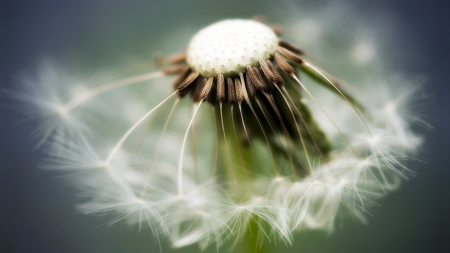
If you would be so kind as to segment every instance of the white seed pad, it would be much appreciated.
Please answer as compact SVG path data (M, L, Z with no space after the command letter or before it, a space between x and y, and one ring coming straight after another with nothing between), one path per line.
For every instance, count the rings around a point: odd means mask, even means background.
M191 40L187 50L187 62L194 72L198 72L205 77L216 76L219 74L226 76L231 76L246 72L246 65L259 66L258 59L268 60L273 54L278 46L278 39L276 34L268 26L252 20L243 20L235 19L233 20L226 20L215 23L199 31Z

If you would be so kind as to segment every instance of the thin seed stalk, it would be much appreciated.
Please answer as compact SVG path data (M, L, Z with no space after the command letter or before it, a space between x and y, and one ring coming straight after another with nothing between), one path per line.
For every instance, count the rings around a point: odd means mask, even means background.
M317 123L308 106L302 102L302 95L300 91L292 81L288 80L288 85L285 86L286 90L292 95L290 95L296 107L301 115L304 122L301 120L297 120L300 125L300 128L304 137L307 141L310 148L308 151L314 156L318 157L321 153L324 157L322 158L328 158L332 148L331 143L325 134L322 130ZM320 149L320 153L315 146L315 144ZM295 111L296 116L298 114L296 110ZM305 127L304 123L307 125Z
M328 81L319 74L309 67L303 64L292 64L299 68L306 74L311 78L319 83L319 84L340 96L340 95L335 88L330 85ZM359 103L357 99L356 99L350 94L343 89L341 87L340 89L342 92L353 105L359 110L360 110L364 111L364 107ZM334 79L330 74L330 78L333 82L337 81L332 79ZM322 70L326 75L329 74Z
M236 203L240 202L245 203L252 195L249 179L253 176L246 170L252 170L258 166L250 154L248 145L243 145L243 140L240 123L237 110L234 110L235 115L235 127L237 132L239 144L237 142L234 133L229 105L223 105L223 121L225 128L225 132L228 144L228 150L223 139L223 133L221 133L221 141L220 148L223 159L221 163L223 175L227 182L233 182L226 186L232 193L236 188L234 183L236 183L233 175L233 171L239 185L239 194L235 195L240 195L242 199L235 199ZM230 152L231 164L228 160L228 152ZM239 149L242 154L242 161L239 153Z

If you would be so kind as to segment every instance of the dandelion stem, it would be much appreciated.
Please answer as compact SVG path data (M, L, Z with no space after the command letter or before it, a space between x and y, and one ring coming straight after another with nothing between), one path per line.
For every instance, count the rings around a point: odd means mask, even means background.
M235 124L233 109L233 105L232 103L230 110L232 122L232 126L236 143L236 145L238 152L240 160L242 165L242 169L243 169L247 178L248 178L248 175L245 162L244 161L240 147L239 142L237 135Z
M245 134L249 145L250 146L250 150L258 166L263 173L267 174L264 170L264 169L261 165L256 155L255 154L253 147L246 128L245 123L243 116L241 105L240 103L239 105L239 109L241 118L244 131Z
M235 184L238 196L241 204L243 203L241 194L240 193L238 184L236 176L234 169L233 162L232 164L231 156L229 150L230 150L228 144L227 140L226 135L223 118L222 107L222 103L220 103L220 112L222 129L224 137L224 139L226 147L226 152L228 156L229 161L231 170Z
M215 149L214 167L213 170L213 177L215 177L217 173L218 162L219 154L219 136L218 132L217 119L214 105L212 105L213 121L214 121L215 133L216 138Z
M263 127L258 117L251 104L248 104L248 105L253 113L263 133L266 143L267 144L271 159L274 170L274 172L277 177L279 176L279 172L273 156L272 150L265 132Z
M242 251L238 251L241 252L264 253L266 252L267 247L263 246L264 242L261 237L261 233L265 233L261 230L259 223L254 219L256 218L252 218L249 223L245 232L245 237L242 241L247 243L243 244L242 242Z

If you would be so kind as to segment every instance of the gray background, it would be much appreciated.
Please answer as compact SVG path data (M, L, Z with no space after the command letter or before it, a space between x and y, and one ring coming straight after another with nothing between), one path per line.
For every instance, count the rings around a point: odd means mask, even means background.
M450 35L448 27L450 23L450 6L447 1L391 0L351 1L359 6L359 10L368 14L388 12L395 17L402 33L409 40L404 42L417 50L417 59L411 51L413 62L407 65L409 73L424 73L427 78L427 91L433 95L428 110L434 130L430 131L419 130L428 137L425 146L418 156L427 163L414 163L410 166L420 174L381 202L382 206L375 211L375 218L366 226L349 221L330 236L321 233L307 232L296 235L295 244L289 248L279 244L273 252L450 252L448 244L450 221L450 172L449 168L450 118L449 89ZM105 62L112 63L125 55L153 56L155 45L160 45L161 52L168 53L180 49L185 41L161 44L166 39L170 39L170 28L192 24L206 24L222 18L235 17L248 17L260 13L270 15L268 6L275 6L268 1L159 1L91 1L12 0L0 2L0 87L14 88L14 75L23 70L32 71L43 56L71 64L83 63L84 71L93 73ZM72 189L54 174L35 169L41 153L33 149L35 142L29 138L34 127L33 123L18 123L24 118L18 111L10 107L11 102L8 97L2 96L0 112L0 252L159 252L148 229L138 232L136 228L119 224L111 226L99 226L106 220L77 213L74 207L75 199ZM198 252L197 246L174 250L163 240L163 252Z

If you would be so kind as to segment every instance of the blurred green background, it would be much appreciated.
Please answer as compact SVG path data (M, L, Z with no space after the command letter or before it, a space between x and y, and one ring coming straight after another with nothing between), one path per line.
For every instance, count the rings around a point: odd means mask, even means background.
M15 76L22 71L33 71L41 58L49 58L69 66L77 66L79 71L87 76L108 68L122 66L129 59L152 59L156 52L167 54L183 49L190 37L198 28L220 19L234 17L249 18L257 14L263 14L275 21L280 11L288 5L271 1L241 1L237 0L219 1L132 1L90 0L68 1L44 0L13 0L0 2L0 84L2 88L15 88ZM448 240L450 233L450 174L449 169L450 118L448 112L450 108L449 91L450 34L448 30L450 4L444 1L394 0L362 1L344 1L353 6L363 15L394 18L400 33L400 42L418 51L410 53L414 61L407 63L405 71L412 74L423 73L427 78L427 90L432 96L427 110L435 129L431 131L419 129L426 137L425 146L417 156L424 162L414 161L408 166L418 172L418 176L403 184L401 188L380 202L381 207L373 210L374 216L366 226L349 219L337 224L336 232L329 235L322 232L302 232L295 235L294 245L287 247L283 244L273 245L273 252L450 252ZM41 153L34 149L35 142L29 138L34 127L33 123L19 123L24 117L9 105L13 102L7 97L1 96L0 120L0 252L160 252L149 229L139 230L124 224L103 225L108 219L80 214L75 210L76 197L73 190L57 174L36 169ZM199 252L197 245L173 250L167 240L162 240L162 252ZM234 251L223 247L221 252ZM208 251L217 252L213 246Z

